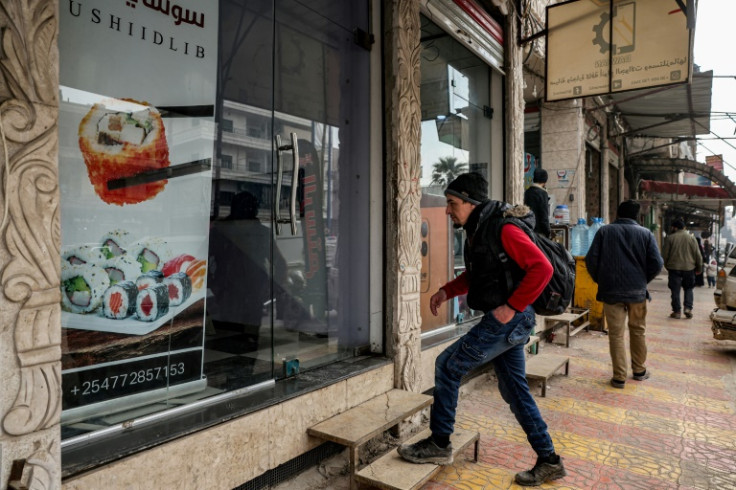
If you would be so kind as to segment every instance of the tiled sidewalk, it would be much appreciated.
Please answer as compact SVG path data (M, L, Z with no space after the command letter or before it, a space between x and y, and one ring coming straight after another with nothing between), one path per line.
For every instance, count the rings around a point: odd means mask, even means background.
M545 343L541 352L557 352L570 356L570 376L553 376L549 381L546 398L538 397L539 385L531 385L558 452L564 457L568 477L546 484L542 488L597 489L736 489L736 342L714 340L712 336L708 316L714 307L713 290L706 287L695 288L694 319L671 320L666 275L662 275L649 284L652 297L647 318L648 369L653 373L649 380L638 382L629 378L623 390L610 387L611 369L607 337L599 332L582 332L572 339L570 348ZM514 474L533 465L536 458L522 431L499 394L494 381L487 379L476 381L462 398L458 410L458 425L480 431L481 449L478 464L460 457L425 486L425 490L456 489L496 489L521 488L513 482Z

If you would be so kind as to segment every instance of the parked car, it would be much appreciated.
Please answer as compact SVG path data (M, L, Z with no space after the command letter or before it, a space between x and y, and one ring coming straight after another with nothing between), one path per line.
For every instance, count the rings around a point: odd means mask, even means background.
M716 252L717 253L718 269L716 283L714 290L714 299L716 306L720 308L720 303L722 295L722 290L728 276L733 270L736 263L736 244L728 242L725 248Z
M714 338L720 340L736 340L736 266L736 248L732 248L730 252L726 257L725 263L719 268L714 298L717 308L713 310L710 316L712 323L712 330Z

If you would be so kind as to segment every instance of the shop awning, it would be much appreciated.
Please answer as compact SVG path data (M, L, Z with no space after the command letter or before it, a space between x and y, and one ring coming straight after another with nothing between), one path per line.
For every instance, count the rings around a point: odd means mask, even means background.
M618 110L620 115L627 123L626 136L642 136L671 138L709 134L710 128L711 96L713 71L693 74L691 83L613 94L609 95Z
M661 194L678 195L679 199L683 200L695 197L702 197L720 199L730 199L728 192L721 187L695 185L683 184L649 180L642 180L640 183L640 191L652 194Z

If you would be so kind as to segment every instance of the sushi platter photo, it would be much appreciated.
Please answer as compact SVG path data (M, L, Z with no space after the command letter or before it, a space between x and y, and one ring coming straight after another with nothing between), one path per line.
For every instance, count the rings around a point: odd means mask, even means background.
M115 230L102 237L98 243L67 247L62 252L62 270L61 285L62 327L134 335L145 335L155 330L204 297L204 285L206 274L206 261L185 253L174 254L163 239L149 238L131 242L129 233L123 230Z

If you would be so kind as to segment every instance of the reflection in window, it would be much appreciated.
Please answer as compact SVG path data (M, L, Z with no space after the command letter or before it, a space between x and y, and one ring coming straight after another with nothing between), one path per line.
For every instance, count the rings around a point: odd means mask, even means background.
M435 318L429 310L429 298L443 285L464 272L463 251L464 231L453 229L445 211L446 200L443 192L446 186L459 175L471 171L480 171L487 176L490 159L490 136L491 120L486 116L490 95L490 68L426 17L422 16L421 99L422 121L421 160L422 266L420 303L422 318L422 331L429 331L452 323L465 321L478 314L467 307L464 296L445 303Z

